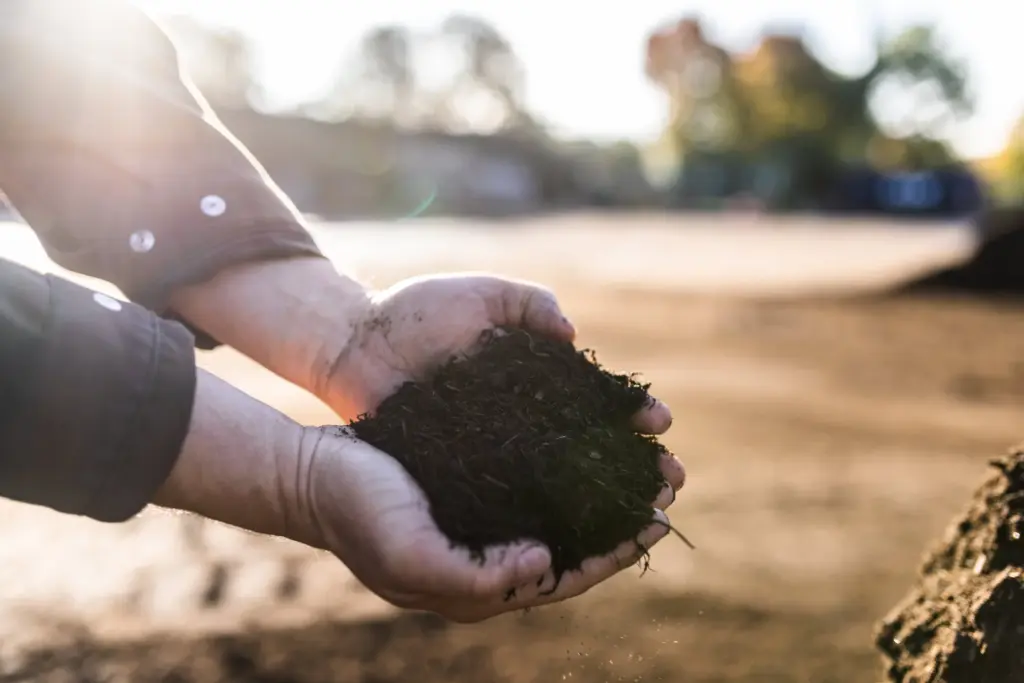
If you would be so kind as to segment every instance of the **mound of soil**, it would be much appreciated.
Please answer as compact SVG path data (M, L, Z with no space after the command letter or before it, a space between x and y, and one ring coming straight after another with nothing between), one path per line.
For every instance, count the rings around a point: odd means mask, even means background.
M634 539L652 521L652 503L665 484L658 461L667 451L655 438L634 432L630 418L650 400L647 387L630 376L613 374L602 369L591 351L578 351L573 344L543 339L517 329L484 338L480 352L469 358L449 362L427 381L406 384L381 404L375 414L363 416L351 425L357 436L396 458L425 491L436 523L454 544L468 548L478 559L486 547L525 539L541 541L551 548L555 577L579 568L585 559L610 552L623 542Z
M981 218L978 228L984 243L971 259L965 263L933 273L907 284L902 290L909 292L946 291L1009 295L1024 295L1024 268L1020 267L1024 259L1024 208L993 211Z
M902 683L1018 683L1024 679L1024 506L1024 450L1020 450L992 463L995 472L977 491L966 512L951 525L942 543L929 554L922 568L920 582L903 601L884 621L877 632L876 643L890 662L886 680Z

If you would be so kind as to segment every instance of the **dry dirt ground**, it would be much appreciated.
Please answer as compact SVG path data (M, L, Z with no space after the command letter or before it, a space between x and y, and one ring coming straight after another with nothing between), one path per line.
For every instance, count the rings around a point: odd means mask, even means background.
M872 627L909 588L920 557L986 474L985 461L1024 437L1024 316L1021 307L959 298L885 297L769 302L696 296L649 285L582 283L552 270L559 294L581 331L581 340L612 368L643 372L678 418L666 441L688 464L689 479L671 518L696 544L695 552L668 538L654 550L650 574L631 570L573 602L468 627L447 625L428 616L393 613L354 583L333 561L295 546L156 510L124 526L108 527L15 505L0 506L0 680L82 681L431 682L665 681L695 683L869 682L880 680L880 660L872 645ZM226 351L203 358L208 367L303 420L319 424L330 419L324 408ZM378 273L380 279L424 270L411 266L404 272Z

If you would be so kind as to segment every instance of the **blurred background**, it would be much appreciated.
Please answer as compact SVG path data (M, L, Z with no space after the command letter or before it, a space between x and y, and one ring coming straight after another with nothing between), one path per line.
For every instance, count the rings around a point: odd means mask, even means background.
M919 559L985 474L986 462L1021 439L1024 402L1024 92L1016 68L1024 60L1023 9L993 0L892 0L888 2L785 0L652 0L603 6L564 2L515 7L497 0L379 0L361 5L320 0L147 0L175 39L190 73L226 124L309 217L316 238L337 264L376 286L439 269L485 269L553 286L580 330L580 342L614 370L642 372L677 417L665 441L688 464L689 479L671 518L699 547L693 552L669 538L655 549L649 574L631 570L571 603L464 628L390 609L360 587L335 561L289 542L259 537L183 515L150 510L126 525L106 526L8 502L0 506L0 675L11 681L465 682L634 681L842 683L883 679L871 630L911 585ZM324 406L230 350L202 354L202 365L307 424L337 420ZM14 216L0 233L0 254L116 294L109 286L58 269Z
M145 4L165 15L193 76L227 123L303 209L330 219L399 216L414 210L430 214L516 214L572 207L717 209L737 205L779 210L955 216L970 213L986 201L1014 201L1024 196L1024 94L1012 85L1011 67L1022 55L1007 12L992 6L917 2L815 4L808 0L697 2L683 8L665 0L582 10L569 2L528 15L494 1L379 2L359 9L331 2L261 3L151 0Z

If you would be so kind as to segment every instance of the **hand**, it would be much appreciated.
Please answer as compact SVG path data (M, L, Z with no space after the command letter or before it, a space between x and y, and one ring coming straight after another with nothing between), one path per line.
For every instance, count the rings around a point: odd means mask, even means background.
M327 447L311 469L312 506L328 546L375 592L397 606L433 611L456 621L477 621L507 611L564 600L580 594L637 561L642 553L669 532L663 510L672 503L686 476L682 465L674 456L666 456L661 464L667 485L654 504L657 521L634 542L626 542L608 556L588 560L580 570L563 575L554 593L549 550L534 541L489 549L482 567L464 550L454 549L432 520L423 492L395 460L350 436L341 451ZM448 275L406 280L375 296L364 324L336 367L326 393L332 406L348 418L373 409L406 381L420 379L453 356L472 352L483 331L498 326L517 326L557 339L572 341L576 332L550 291L532 284L483 275ZM636 415L636 428L657 435L669 429L672 414L664 403L656 401Z
M308 493L308 499L295 508L308 510L321 545L335 553L368 588L397 607L434 612L450 620L466 623L480 621L508 611L561 601L582 593L639 560L644 548L650 548L668 533L664 508L671 504L685 476L676 459L667 456L662 466L669 483L655 503L654 524L643 531L637 541L624 543L611 555L587 560L580 571L564 574L555 591L548 594L554 584L549 550L537 542L521 542L489 549L481 566L466 550L454 548L433 522L425 495L395 459L359 440L342 429L325 429L306 466L290 469L304 478L288 489Z
M454 356L472 352L483 331L501 326L519 327L557 340L572 341L576 333L574 326L565 316L552 292L534 284L485 275L453 274L409 279L375 295L360 328L316 393L347 420L371 411L406 381L419 380ZM671 424L671 413L664 403L656 401L637 416L636 428L649 433L663 433Z
M229 343L283 377L309 389L346 418L373 409L402 382L420 378L453 355L472 351L482 331L497 326L518 326L559 339L572 340L575 333L550 292L534 285L487 276L455 275L408 280L368 299L359 284L341 276L323 259L298 259L230 269L208 283L182 291L175 305L185 317L220 340ZM581 572L565 575L552 595L541 595L551 584L531 588L529 580L508 603L504 594L528 572L514 568L525 547L493 549L484 568L468 561L468 555L451 550L428 516L422 492L395 461L364 444L341 449L326 438L314 457L283 457L263 498L283 497L260 516L249 492L253 458L236 461L224 445L194 451L221 453L221 458L183 458L179 485L169 486L163 502L251 529L285 535L304 543L332 548L370 588L395 604L431 610L460 621L474 621L508 610L576 596L630 564L640 550L636 544L626 544L609 557L589 560ZM659 435L671 425L671 412L657 401L635 416L636 429ZM668 485L655 505L666 508L685 479L683 466L669 456L661 464ZM223 419L213 420L209 432L245 434L247 429L227 427ZM639 539L646 548L666 532L664 527L654 526ZM223 460L232 465L223 477L211 477L210 470ZM352 475L354 484L346 486L345 477ZM249 503L236 504L240 495Z

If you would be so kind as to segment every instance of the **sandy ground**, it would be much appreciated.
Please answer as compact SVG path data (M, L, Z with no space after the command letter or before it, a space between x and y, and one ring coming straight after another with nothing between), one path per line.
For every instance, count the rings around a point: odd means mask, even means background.
M699 546L696 552L668 539L654 550L651 573L630 570L573 603L457 628L420 615L395 614L358 586L335 562L287 542L261 538L180 515L153 511L124 526L105 526L10 503L0 507L0 665L11 680L342 681L531 681L844 682L878 680L880 667L870 642L873 623L906 592L922 552L985 474L985 461L1024 436L1024 316L1012 305L948 298L751 299L740 294L820 293L827 290L870 291L920 268L965 257L971 236L950 225L882 232L875 226L816 227L808 222L792 226L700 225L685 234L667 233L664 226L621 222L613 235L609 218L588 230L540 224L518 235L506 225L484 233L465 227L441 254L418 248L441 239L427 225L414 235L406 225L374 244L365 227L354 231L347 259L379 282L444 267L465 268L481 243L482 266L553 282L587 344L612 368L643 372L678 418L665 442L686 460L690 478L671 519ZM300 419L316 424L331 420L323 406L227 350L204 356L204 365ZM12 250L11 236L0 238L0 253L48 268L31 245ZM406 234L404 258L384 263L380 243ZM586 240L600 268L565 250ZM679 273L700 262L705 275Z

